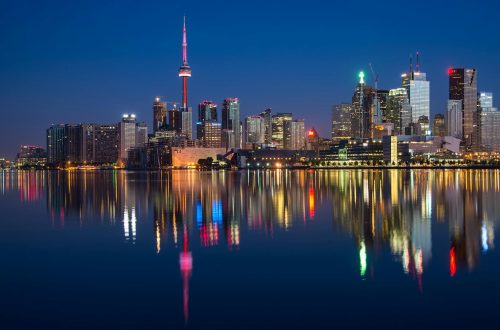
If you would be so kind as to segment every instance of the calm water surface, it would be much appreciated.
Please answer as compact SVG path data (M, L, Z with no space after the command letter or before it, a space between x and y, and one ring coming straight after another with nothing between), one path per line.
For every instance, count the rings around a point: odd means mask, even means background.
M500 259L495 240L500 221L500 172L496 170L385 170L280 171L262 172L202 172L188 171L143 173L119 171L85 172L0 172L0 317L2 329L170 329L371 328L421 328L426 326L452 328L500 328Z

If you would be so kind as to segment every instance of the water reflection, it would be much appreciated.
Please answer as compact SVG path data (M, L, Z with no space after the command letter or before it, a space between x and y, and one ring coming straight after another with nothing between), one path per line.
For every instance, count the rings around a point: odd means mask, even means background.
M480 255L494 248L495 230L500 212L500 172L488 170L418 170L412 171L390 170L287 171L276 170L257 172L220 172L208 173L192 171L141 173L119 171L99 172L0 172L0 193L17 190L22 201L31 202L45 198L53 226L64 226L65 221L77 221L83 226L95 221L122 229L125 242L134 244L141 239L138 223L145 223L151 228L154 239L154 252L159 253L166 248L179 249L179 260L183 289L184 316L188 319L189 283L193 268L192 244L194 239L202 249L224 245L229 249L245 249L245 233L262 231L266 237L273 238L276 232L299 230L312 221L330 222L335 232L352 237L358 250L359 276L363 279L375 274L376 257L384 249L389 249L404 273L416 279L422 289L422 278L433 256L433 225L449 229L449 274L452 278L462 269L472 270L478 265Z

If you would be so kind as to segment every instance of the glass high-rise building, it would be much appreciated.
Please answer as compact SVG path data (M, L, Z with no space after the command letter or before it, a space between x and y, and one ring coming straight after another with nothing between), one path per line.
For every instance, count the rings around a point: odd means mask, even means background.
M479 96L479 100L481 108L489 108L493 107L493 94L490 92L480 92Z
M136 122L134 114L124 114L120 123L120 158L123 160L127 159L127 153L129 149L135 147L135 140L137 136L136 133Z
M412 123L417 123L419 118L423 115L430 119L430 82L426 78L426 73L412 70L402 75L402 87L406 89L408 98L412 113L412 118L411 116Z
M336 141L348 139L351 137L351 114L353 111L353 105L348 103L341 103L343 104L334 105L332 108L332 117L331 136L332 140Z
M352 99L353 110L351 113L351 137L357 139L370 138L373 122L373 111L376 106L374 106L374 89L371 87L365 84L363 71L359 74L360 79L359 82L356 86Z
M205 100L198 104L198 119L196 124L197 134L197 139L203 141L204 139L203 135L204 133L204 123L208 121L209 122L217 122L217 105L211 101Z
M278 113L272 116L272 141L276 148L280 149L284 149L284 125L286 121L291 121L293 120L292 115L292 113Z
M449 100L457 100L461 101L462 111L462 139L466 147L473 150L477 150L479 146L480 134L479 130L480 126L478 112L477 74L477 70L468 68L450 68L448 73L449 75Z
M461 140L463 136L463 128L462 117L463 113L462 108L462 100L449 100L447 108L447 131L448 135L452 136Z
M271 108L267 108L267 109L259 114L263 118L264 122L264 130L265 128L264 137L264 143L267 144L271 144L272 142L272 117L271 112L272 114L272 110Z
M153 132L159 131L167 128L167 108L166 103L161 101L160 97L156 97L154 102L153 103Z
M491 107L486 107L482 109L480 117L481 119L481 147L483 151L496 152L500 152L500 112L497 108Z
M265 140L265 122L263 117L259 116L250 116L245 118L244 125L244 140L245 144L263 144Z
M299 120L284 121L284 149L289 150L301 150L305 148L305 127L304 120L301 119Z
M408 129L412 121L412 110L410 105L406 88L398 88L389 90L387 99L387 103L384 116L385 123L393 123L395 132L402 135L406 134L407 127Z
M223 103L222 112L222 146L228 149L233 148L241 148L240 109L240 102L238 98L226 98Z

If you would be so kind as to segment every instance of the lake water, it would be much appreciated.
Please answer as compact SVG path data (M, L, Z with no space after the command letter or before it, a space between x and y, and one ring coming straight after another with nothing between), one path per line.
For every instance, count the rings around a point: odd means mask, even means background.
M365 170L295 171L275 170L256 172L199 172L195 171L147 172L106 171L92 172L0 172L0 316L2 329L269 329L287 328L320 329L345 328L423 328L498 328L500 321L500 258L495 239L500 222L500 170Z

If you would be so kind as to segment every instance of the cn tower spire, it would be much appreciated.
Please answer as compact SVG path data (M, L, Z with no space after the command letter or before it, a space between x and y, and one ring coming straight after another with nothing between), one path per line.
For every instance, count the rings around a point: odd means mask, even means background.
M184 15L183 26L182 49L182 64L178 72L179 77L181 77L182 81L182 94L181 111L188 111L187 83L187 79L191 76L191 69L187 61L187 49L186 26L186 19Z
M187 65L187 47L186 28L186 18L184 15L183 28L183 34L182 47L183 65Z

